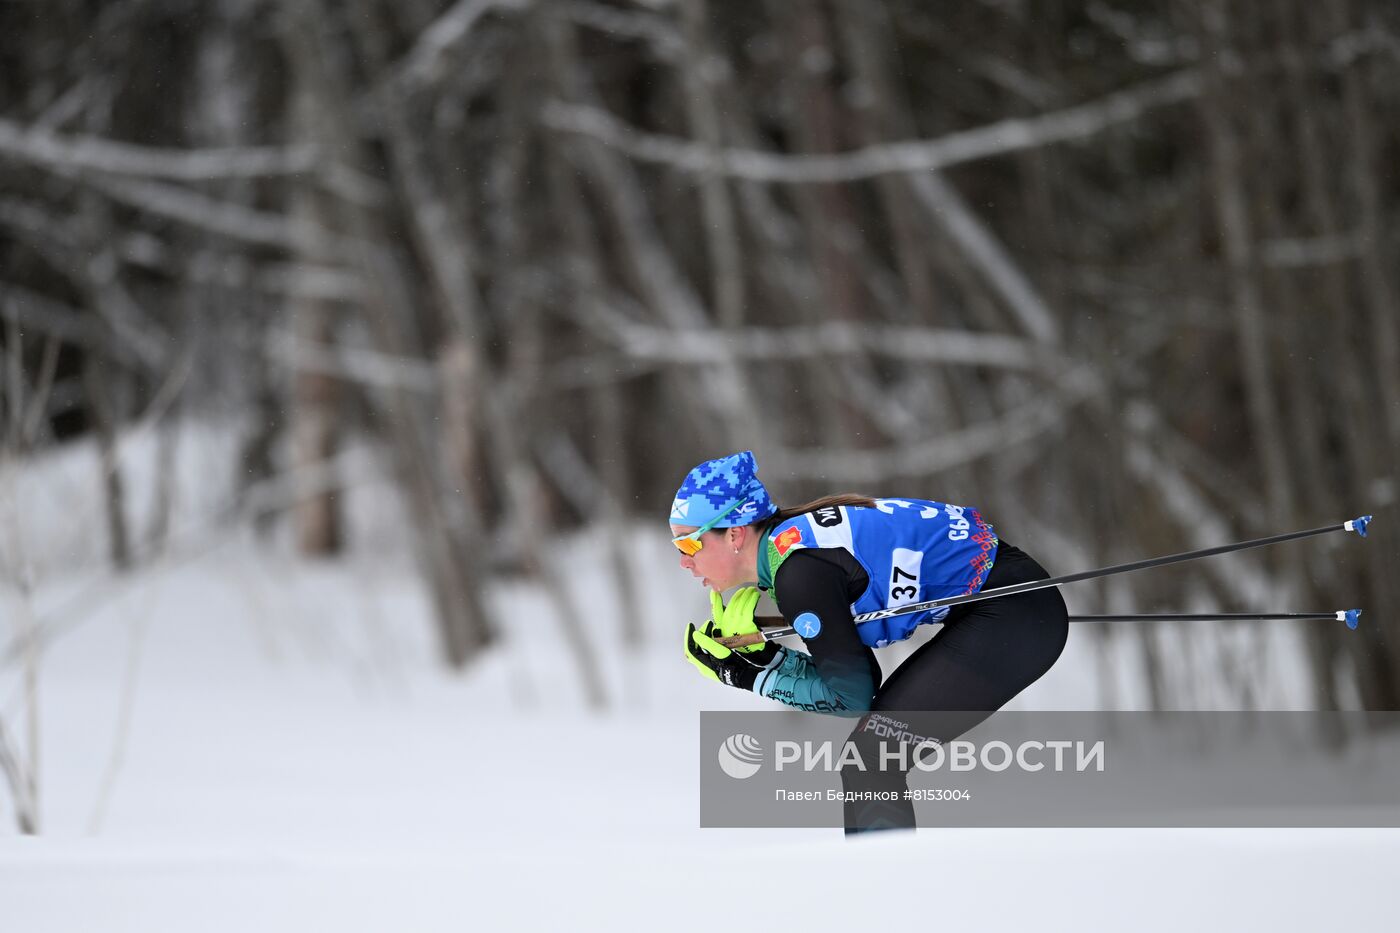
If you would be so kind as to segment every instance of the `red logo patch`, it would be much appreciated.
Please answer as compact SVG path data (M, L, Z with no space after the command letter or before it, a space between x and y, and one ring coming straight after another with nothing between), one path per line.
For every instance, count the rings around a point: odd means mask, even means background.
M795 527L790 527L780 534L775 540L775 546L778 552L779 556L783 556L796 544L801 540L802 535L800 530Z

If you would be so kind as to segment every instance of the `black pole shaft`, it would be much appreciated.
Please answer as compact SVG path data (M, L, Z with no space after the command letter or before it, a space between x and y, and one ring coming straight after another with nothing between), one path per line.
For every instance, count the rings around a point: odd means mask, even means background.
M1346 522L1319 528L1288 533L1247 541L1181 553L1034 581L905 606L894 607L861 614L854 618L857 624L894 616L925 611L1037 590L1089 579L1140 570L1288 541L1346 529Z
M1153 622L1255 621L1296 620L1339 620L1339 612L1314 612L1310 613L1218 613L1196 614L1137 614L1079 615L1069 616L1068 621L1074 623ZM759 630L766 641L798 634L794 628L784 626Z
M1070 622L1157 622L1237 621L1310 620L1337 620L1337 612L1318 612L1316 613L1224 613L1202 614L1129 614L1107 615L1078 615L1069 617Z

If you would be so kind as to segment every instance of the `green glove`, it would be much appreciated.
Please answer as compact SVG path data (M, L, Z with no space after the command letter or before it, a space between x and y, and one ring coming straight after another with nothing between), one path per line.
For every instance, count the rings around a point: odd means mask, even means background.
M685 656L705 677L744 690L751 690L761 668L740 657L738 653L719 644L713 636L719 634L712 621L707 623L704 632L698 631L693 623L688 624L685 633Z
M712 618L716 631L715 638L725 638L758 632L759 628L754 619L754 613L762 594L758 587L743 587L735 592L726 606L720 593L711 590ZM762 667L767 665L778 650L778 645L769 642L733 649L749 656L745 659Z

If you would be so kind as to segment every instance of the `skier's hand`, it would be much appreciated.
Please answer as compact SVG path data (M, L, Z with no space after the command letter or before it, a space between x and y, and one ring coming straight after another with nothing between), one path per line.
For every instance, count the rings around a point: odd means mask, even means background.
M754 619L754 613L762 594L757 587L746 587L736 590L726 606L720 593L711 590L712 618L715 630L714 637L725 638L759 632L759 628ZM778 650L778 646L770 642L734 649L746 655L746 659L760 666L766 666Z
M704 677L744 690L751 691L760 669L734 651L719 644L713 636L718 634L713 621L706 623L704 631L699 631L693 623L687 625L684 644L685 656Z

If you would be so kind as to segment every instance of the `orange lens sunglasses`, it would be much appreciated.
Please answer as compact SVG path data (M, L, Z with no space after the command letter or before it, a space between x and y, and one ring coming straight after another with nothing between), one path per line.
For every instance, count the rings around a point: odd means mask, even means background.
M747 497L741 497L730 503L718 514L695 531L685 535L673 537L673 543L682 554L692 557L703 548L703 543L700 538L704 533L714 528L719 521L744 502Z

